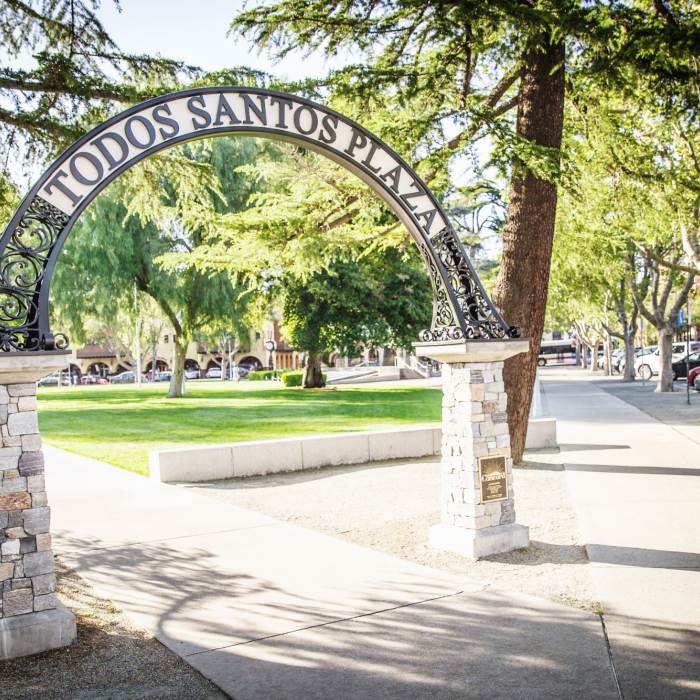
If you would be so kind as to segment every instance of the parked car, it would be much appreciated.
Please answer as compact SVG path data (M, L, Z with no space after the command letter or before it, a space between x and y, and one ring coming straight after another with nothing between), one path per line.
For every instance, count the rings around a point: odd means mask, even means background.
M234 368L234 370L237 374L239 379L246 379L249 373L249 371L251 371L249 367L243 366L239 366Z
M134 371L126 371L116 375L112 376L110 379L112 384L129 383L135 383L135 379L136 375ZM148 377L142 376L142 381L146 382Z
M700 380L700 367L696 367L690 370L688 377L688 383L691 388L695 388L696 390L700 390L700 385L696 385L696 379Z
M652 352L641 356L635 360L635 373L643 379L649 379L654 375L659 374L660 364L660 350L658 347ZM686 353L686 343L682 342L676 342L672 344L672 363L684 358ZM694 342L690 344L691 351L700 351L700 342Z
M620 359L624 359L624 355L625 351L624 348L616 348L611 351L610 360L610 364L611 372L615 372L619 371L619 363ZM605 365L605 355L604 351L599 351L597 364L599 369L604 369Z
M93 385L97 384L102 385L109 383L109 378L98 375L90 374L81 376L81 384L86 385Z
M597 367L600 369L604 369L605 359L605 355L603 350L599 350L597 356Z
M620 366L624 367L625 351L625 347L614 349L611 355L611 371L616 372L621 372Z
M696 373L694 380L693 387L696 391L700 391L700 373Z
M682 378L686 378L686 368L693 369L700 367L700 352L691 352L687 357L687 364L685 355L679 360L672 363L672 371L674 379Z
M59 376L56 374L52 374L42 378L38 380L37 385L40 386L59 386ZM60 382L60 384L67 387L70 383L68 376L62 376Z
M198 379L200 378L200 371L197 369L185 369L184 372L185 378L189 380Z
M250 372L255 371L261 369L262 366L257 366L251 363L245 363L237 365L239 372L239 377L243 378L247 377ZM245 375L241 373L245 371Z
M221 379L221 368L217 367L213 367L208 369L205 376L209 379Z
M156 372L155 382L170 382L172 375L173 374L169 371Z
M644 356L655 352L658 346L656 345L640 348L635 348L634 359L635 357L635 368L636 366L636 360ZM619 364L619 368L620 373L624 373L626 362L624 354Z

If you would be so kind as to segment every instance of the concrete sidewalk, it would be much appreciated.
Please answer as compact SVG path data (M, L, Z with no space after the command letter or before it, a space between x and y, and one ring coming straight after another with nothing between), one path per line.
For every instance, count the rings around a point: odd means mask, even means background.
M276 520L177 487L158 484L86 458L47 448L47 475L57 552L101 593L113 600L133 618L237 700L285 698L402 698L618 698L599 617L521 594L467 590L457 577Z
M529 458L565 467L569 491L593 569L592 575L602 607L624 691L633 698L666 698L697 697L700 692L700 505L700 449L694 440L595 385L589 374L574 370L542 373L543 385L550 411L557 417L560 454L531 454Z

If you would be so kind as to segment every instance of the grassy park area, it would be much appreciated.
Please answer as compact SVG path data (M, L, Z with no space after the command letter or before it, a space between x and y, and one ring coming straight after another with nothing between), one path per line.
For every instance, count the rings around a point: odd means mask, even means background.
M39 391L39 417L42 434L48 444L97 459L125 469L148 474L148 451L190 445L269 439L302 435L383 429L383 427L439 421L441 395L438 390L417 388L337 388L318 390L285 389L276 384L197 382L188 385L187 397L180 399L166 399L167 384L148 385L138 389L132 386L44 388Z

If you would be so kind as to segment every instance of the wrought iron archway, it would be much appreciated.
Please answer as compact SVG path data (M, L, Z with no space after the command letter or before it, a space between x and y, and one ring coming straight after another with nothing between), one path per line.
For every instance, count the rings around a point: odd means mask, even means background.
M58 255L75 222L94 197L125 170L149 155L184 141L224 134L264 136L304 145L341 164L364 181L385 200L411 233L429 272L434 294L432 327L420 334L423 341L444 341L468 338L494 339L518 336L518 329L508 326L486 293L441 205L411 167L394 151L356 123L323 106L297 96L261 89L237 87L213 87L178 92L145 101L104 122L73 144L44 173L24 199L0 239L0 352L28 352L64 349L69 344L66 335L51 333L49 322L49 288Z

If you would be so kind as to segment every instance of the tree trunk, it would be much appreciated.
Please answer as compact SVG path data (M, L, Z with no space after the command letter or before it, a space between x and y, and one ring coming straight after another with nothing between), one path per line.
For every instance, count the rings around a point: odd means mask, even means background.
M544 322L556 211L557 193L555 184L538 178L517 161L513 166L508 198L507 222L504 230L502 260L492 299L510 325L520 326L523 337L530 338L530 350L505 361L504 379L508 397L508 419L513 460L517 463L522 460L531 401ZM554 44L543 51L535 49L526 52L520 86L516 129L519 136L538 145L558 149L561 145L565 95L564 67L565 50L563 44Z
M658 328L659 354L659 378L655 392L673 392L672 366L672 355L673 333L672 327Z
M591 346L591 350L590 371L592 373L596 373L599 371L598 362L598 353L600 345L600 339L598 337Z
M631 382L635 381L636 377L634 369L635 354L634 331L630 329L625 335L625 364L623 381L627 382Z
M152 376L152 380L154 383L156 378L157 364L157 342L154 342L152 350L152 368L151 372Z
M323 376L321 364L321 355L319 354L308 353L306 362L303 373L302 384L303 388L321 388L325 386L325 382Z
M611 360L612 350L612 338L610 334L606 332L604 343L604 372L605 376L611 376L612 372L612 364Z
M623 380L625 382L631 382L635 381L636 377L634 369L635 339L637 323L637 313L635 308L628 324L626 316L623 326L623 331L625 347L625 366Z
M186 357L187 342L181 340L179 336L175 336L174 341L175 341L174 364L170 383L169 387L168 398L178 398L183 397L185 393L184 380L184 365Z

